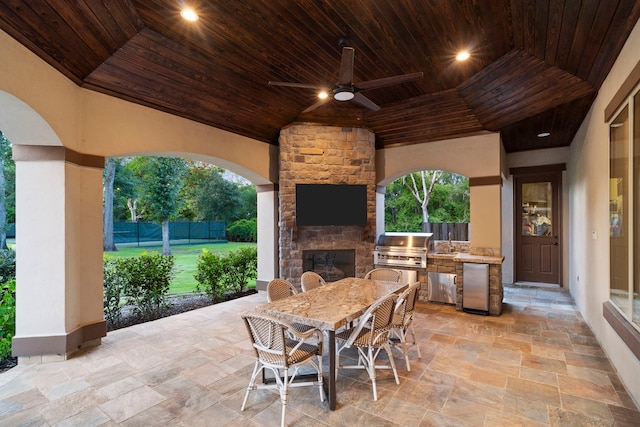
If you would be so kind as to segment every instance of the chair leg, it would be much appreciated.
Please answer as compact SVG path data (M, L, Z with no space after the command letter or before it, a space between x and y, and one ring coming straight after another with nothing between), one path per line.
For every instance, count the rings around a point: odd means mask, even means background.
M289 382L288 369L284 369L282 386L280 391L282 406L281 423L281 427L285 427L285 417L286 409L288 394Z
M420 346L416 342L416 340L414 330L411 324L410 323L409 328L408 328L411 334L414 346L416 346L417 351L418 355L418 358L421 358Z
M251 391L255 389L255 380L258 374L262 369L258 360L256 360L251 378L245 394L245 395L241 409L241 411L244 411L249 393Z
M366 361L366 365L372 384L374 399L374 401L377 401L377 390L376 381L375 362L375 358L372 347L368 347L368 356Z
M400 385L399 380L397 373L397 371L393 357L391 348L389 344L385 342L384 346L383 346L386 352L389 359L390 364L393 371L394 376L396 383L396 384Z
M318 367L317 365L318 371L318 383L321 402L324 402L324 394L322 366L322 354L319 354L318 357Z
M406 343L407 342L403 339L401 342L402 347L402 351L404 355L405 359L405 363L406 365L407 371L410 371L410 364L407 346Z

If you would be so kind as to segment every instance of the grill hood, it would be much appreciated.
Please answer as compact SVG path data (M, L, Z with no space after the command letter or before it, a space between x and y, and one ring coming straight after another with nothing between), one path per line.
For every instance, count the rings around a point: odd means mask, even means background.
M406 249L414 249L433 250L433 242L431 239L434 233L386 233L379 236L376 249L380 249L386 247L393 247L397 250Z
M431 240L432 233L385 233L379 237L374 252L374 264L378 266L404 267L419 268L426 269L427 259L427 252L433 251L434 245L433 240Z

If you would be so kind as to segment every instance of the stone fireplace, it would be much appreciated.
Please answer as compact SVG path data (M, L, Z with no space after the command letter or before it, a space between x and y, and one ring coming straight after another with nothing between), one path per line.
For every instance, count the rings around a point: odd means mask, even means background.
M344 275L362 277L373 265L373 251L375 243L375 227L376 221L375 200L375 135L369 129L308 124L293 124L281 130L280 138L279 215L279 276L300 287L300 275L307 269L314 269L309 263L309 255L335 252L334 267L340 270L348 269L343 265L335 267L335 259L351 251L353 264ZM367 186L367 226L297 226L295 217L296 207L296 184L355 184Z

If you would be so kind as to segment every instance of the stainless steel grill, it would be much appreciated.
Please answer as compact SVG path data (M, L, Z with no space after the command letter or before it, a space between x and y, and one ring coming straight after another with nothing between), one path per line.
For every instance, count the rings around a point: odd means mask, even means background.
M396 267L426 269L427 265L427 252L433 251L433 247L432 233L385 233L379 237L374 252L374 265Z

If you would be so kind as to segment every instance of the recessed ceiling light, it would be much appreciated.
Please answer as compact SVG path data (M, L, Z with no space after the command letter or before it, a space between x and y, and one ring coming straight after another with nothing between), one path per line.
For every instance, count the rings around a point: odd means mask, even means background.
M542 132L538 134L537 133L537 137L541 138L550 136L550 132Z
M328 97L328 93L325 91L321 91L320 93L319 91L318 97L321 99L326 99Z
M186 20L190 22L194 22L198 20L199 19L198 15L193 8L186 7L185 8L181 10L180 15Z
M459 52L456 56L456 60L459 61L464 61L470 58L470 54L467 50Z

